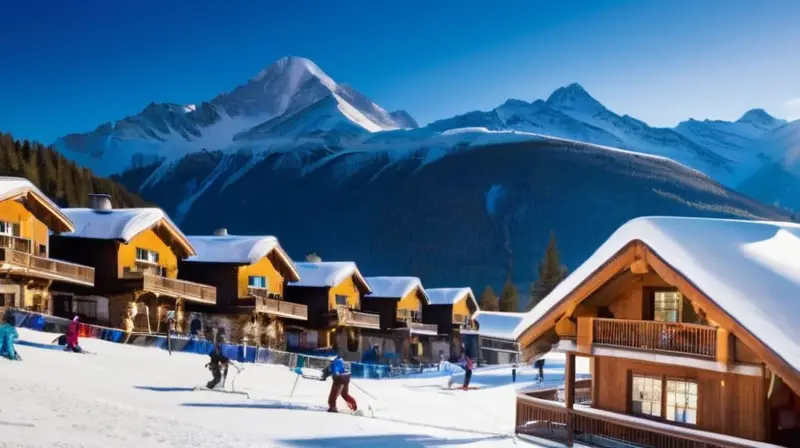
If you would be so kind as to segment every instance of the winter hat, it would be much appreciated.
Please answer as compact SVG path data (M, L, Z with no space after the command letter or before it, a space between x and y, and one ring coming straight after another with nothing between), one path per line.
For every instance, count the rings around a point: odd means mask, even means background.
M74 316L73 320L71 321L75 322L78 322L79 317L78 316Z

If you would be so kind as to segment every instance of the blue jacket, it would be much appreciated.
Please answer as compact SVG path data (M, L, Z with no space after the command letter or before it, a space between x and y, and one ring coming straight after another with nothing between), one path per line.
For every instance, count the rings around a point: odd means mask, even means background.
M348 373L345 368L344 360L340 357L336 357L331 364L331 372L333 376L343 375Z
M4 356L12 360L18 359L14 347L14 343L18 337L18 332L11 324L4 324L0 326L0 355Z

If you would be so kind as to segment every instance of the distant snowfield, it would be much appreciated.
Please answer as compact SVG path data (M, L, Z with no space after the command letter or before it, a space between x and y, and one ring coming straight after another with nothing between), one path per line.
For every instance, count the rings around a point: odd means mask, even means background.
M444 389L445 377L386 380L353 380L376 399L351 386L351 392L363 410L372 405L376 418L325 413L329 383L300 378L291 403L288 397L297 376L285 366L247 365L236 381L236 389L250 392L251 400L238 395L190 391L192 387L204 384L211 376L204 367L208 357L182 353L169 354L161 350L83 339L80 345L98 355L83 355L19 345L23 363L0 359L0 428L2 447L263 447L272 446L295 447L383 446L390 447L511 447L518 443L513 437L516 389L531 387L535 372L530 368L518 373L518 382L512 385L509 367L477 369L471 383L484 388L467 392ZM563 382L563 356L551 353L548 357L545 386L551 387ZM56 335L20 329L20 340L48 344ZM588 362L579 362L578 373L588 373ZM227 380L233 380L233 368Z

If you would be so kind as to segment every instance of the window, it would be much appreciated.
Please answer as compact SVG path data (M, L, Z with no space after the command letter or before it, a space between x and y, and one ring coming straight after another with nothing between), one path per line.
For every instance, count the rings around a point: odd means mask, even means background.
M47 257L47 246L45 245L40 244L38 247L38 255L42 257Z
M347 296L341 295L336 295L335 297L335 301L337 306L347 306Z
M632 377L632 412L657 417L661 417L662 391L662 377L657 377L634 374Z
M0 307L7 307L14 306L15 304L15 294L13 293L4 293L0 292Z
M266 288L266 284L265 277L263 276L249 276L248 282L248 286L255 288Z
M159 260L159 255L157 252L146 249L140 248L136 248L136 260L156 264L158 264Z
M0 221L0 235L16 236L20 236L20 228L19 224L5 221Z
M667 379L666 406L666 420L671 421L695 425L697 422L698 385L694 382L685 380Z
M682 300L683 298L681 293L677 291L656 291L654 297L654 320L664 322L680 322Z

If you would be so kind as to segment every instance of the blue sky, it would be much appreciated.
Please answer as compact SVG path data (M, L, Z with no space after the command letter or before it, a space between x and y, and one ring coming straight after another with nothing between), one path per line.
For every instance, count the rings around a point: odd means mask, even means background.
M389 110L406 109L422 123L477 109L491 109L510 97L530 100L544 98L557 87L577 81L608 107L660 126L671 126L686 118L736 119L748 108L761 107L778 116L800 117L800 59L796 45L800 40L800 1L658 1L636 0L571 1L509 0L495 2L438 0L397 2L348 0L239 1L141 0L136 2L29 0L5 4L0 47L0 129L21 138L36 138L48 143L65 133L91 130L99 124L139 112L150 102L196 103L239 85L283 55L308 56L338 82L350 84Z

